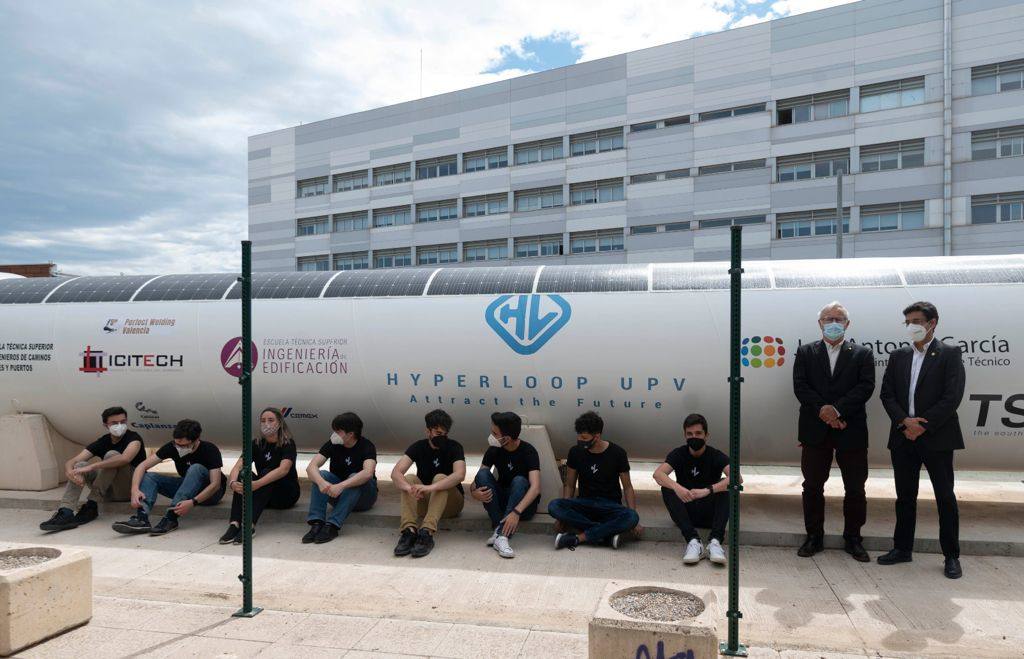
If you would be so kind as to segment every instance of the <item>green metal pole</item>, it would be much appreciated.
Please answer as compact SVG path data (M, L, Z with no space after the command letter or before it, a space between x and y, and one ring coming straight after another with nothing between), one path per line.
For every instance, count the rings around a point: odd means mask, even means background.
M243 607L232 615L236 617L253 617L263 609L253 607L252 594L252 398L251 311L251 241L242 241L242 275L239 279L241 284L242 370L239 381L242 387L242 466L240 474L243 485L243 515L242 519L243 551L243 572L239 577L243 587Z
M742 227L734 225L731 229L730 306L730 351L729 355L730 375L728 379L730 387L729 457L730 461L729 498L730 515L729 528L728 594L728 641L719 645L722 655L747 657L747 648L739 642L739 620L742 616L739 606L739 548L740 514L739 498L742 487L740 479L740 385L743 380L740 373L741 319Z

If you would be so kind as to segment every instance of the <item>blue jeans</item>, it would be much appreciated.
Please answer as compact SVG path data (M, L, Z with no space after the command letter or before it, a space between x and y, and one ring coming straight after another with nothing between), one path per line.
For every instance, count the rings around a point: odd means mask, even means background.
M497 528L505 518L521 501L529 489L529 480L523 476L514 477L508 489L503 488L497 481L491 470L482 467L478 472L474 480L476 487L488 487L492 493L491 501L483 504L488 514L493 528ZM539 501L539 496L526 508L520 516L520 520L528 520L533 517L537 509Z
M585 532L588 544L598 544L615 535L632 529L638 525L639 517L636 511L609 499L575 497L577 498L562 498L551 501L548 505L548 514L568 526Z
M375 478L371 478L368 482L358 487L346 489L337 497L330 497L320 491L319 487L313 484L307 522L325 521L340 529L342 525L352 511L361 512L368 510L375 504L377 497L377 483ZM341 482L341 478L329 471L321 470L320 474L329 484L336 484ZM329 516L327 514L328 503L332 504L333 508Z
M162 495L171 499L170 507L175 506L182 501L193 498L210 484L210 474L207 468L198 464L194 464L189 467L184 477L164 475L147 472L140 483L140 489L146 499L140 511L148 515L155 503L158 494ZM221 490L199 505L214 505L218 503L224 494L227 482L221 478Z

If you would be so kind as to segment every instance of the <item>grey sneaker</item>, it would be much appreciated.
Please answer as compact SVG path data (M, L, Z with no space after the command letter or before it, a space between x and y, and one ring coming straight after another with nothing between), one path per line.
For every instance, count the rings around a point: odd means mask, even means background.
M555 549L557 550L567 548L574 552L579 543L579 540L576 534L567 532L557 534L555 540Z

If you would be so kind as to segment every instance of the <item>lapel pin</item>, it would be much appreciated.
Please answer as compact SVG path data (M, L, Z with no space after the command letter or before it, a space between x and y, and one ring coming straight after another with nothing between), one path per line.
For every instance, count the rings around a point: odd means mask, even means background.
M934 351L930 353L931 356L935 356L936 355L936 351L935 353Z

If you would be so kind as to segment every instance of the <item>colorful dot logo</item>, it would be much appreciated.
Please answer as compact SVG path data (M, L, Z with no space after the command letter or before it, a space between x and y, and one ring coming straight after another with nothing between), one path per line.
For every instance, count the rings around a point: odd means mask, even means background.
M742 339L742 345L740 350L741 362L744 367L765 368L781 367L785 361L786 348L781 337L764 336L755 336Z

